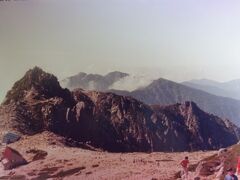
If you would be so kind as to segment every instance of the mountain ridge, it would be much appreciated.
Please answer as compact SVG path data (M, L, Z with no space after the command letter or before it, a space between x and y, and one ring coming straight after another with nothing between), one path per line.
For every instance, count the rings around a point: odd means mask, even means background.
M47 130L79 142L90 142L92 146L115 152L125 152L142 151L146 152L153 151L188 151L216 149L234 144L239 140L239 128L232 123L228 128L224 120L216 116L207 113L203 111L193 102L187 102L166 107L159 106L150 106L131 97L117 95L113 93L107 93L95 91L87 91L79 89L72 91L65 90L61 88L55 76L34 68L31 72L38 72L39 77L35 79L34 84L30 83L22 89L17 86L23 80L29 80L29 72L19 81L13 87L9 92L16 92L28 94L17 98L11 96L7 96L5 103L0 106L0 120L1 124L6 124L9 128L28 135L39 133ZM54 89L55 94L51 94L49 87L45 85L45 81L51 77L49 82L54 79L54 84L57 85ZM32 85L37 85L38 89L33 90ZM68 95L64 95L66 91ZM215 128L207 128L210 126ZM31 75L36 73L30 73ZM9 113L11 118L9 119Z
M172 104L180 102L189 101L193 101L197 103L204 111L217 115L223 118L227 118L231 120L236 124L240 126L240 100L237 99L237 95L233 97L229 95L232 93L230 92L214 86L208 87L207 91L205 87L196 87L196 85L191 85L186 82L181 83L177 83L163 78L158 79L153 81L148 85L144 87L138 88L132 91L125 90L111 89L101 89L101 91L107 92L111 92L116 93L120 95L131 96L144 102L148 104L158 104L165 105ZM208 85L213 84L218 84L219 82L206 79L202 79L198 80L195 80L200 82L200 84L204 84ZM92 88L91 90L96 90L96 88ZM108 88L112 88L112 86L108 86ZM205 85L198 85L201 86L205 86ZM239 94L238 92L235 94Z
M185 101L193 101L197 103L199 107L205 111L219 116L225 118L232 120L235 124L240 125L240 101L235 99L224 97L213 95L202 90L194 89L176 82L168 80L161 78L157 79L159 80L154 80L149 86L135 90L130 92L126 91L110 90L110 91L118 94L127 96L131 96L145 103L150 104L157 104L166 105L184 102Z
M220 82L214 81L206 79L199 79L201 80L195 79L196 80L185 81L181 83L183 84L193 88L202 90L208 92L212 94L221 96L226 97L233 98L239 100L240 100L240 93L239 95L240 87L240 79L230 80L232 81Z

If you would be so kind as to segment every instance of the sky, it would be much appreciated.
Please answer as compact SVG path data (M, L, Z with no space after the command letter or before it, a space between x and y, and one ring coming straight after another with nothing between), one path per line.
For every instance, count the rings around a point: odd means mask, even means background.
M220 81L226 81L240 78L240 1L236 0L130 0L11 0L7 1L3 0L0 4L0 82L1 86L0 97L1 101L14 82L21 78L27 70L35 66L39 66L45 70L56 75L60 79L82 72L106 74L108 72L117 70L132 73L153 74L179 82L192 79L205 78Z

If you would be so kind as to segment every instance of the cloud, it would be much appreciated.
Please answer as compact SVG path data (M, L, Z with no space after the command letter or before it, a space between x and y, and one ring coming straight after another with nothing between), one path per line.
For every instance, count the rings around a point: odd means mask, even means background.
M113 84L114 85L111 85L109 89L113 89L122 90L132 91L139 88L145 87L152 83L153 81L154 80L159 78L160 77L159 73L149 73L147 74L138 74L130 75L121 79Z

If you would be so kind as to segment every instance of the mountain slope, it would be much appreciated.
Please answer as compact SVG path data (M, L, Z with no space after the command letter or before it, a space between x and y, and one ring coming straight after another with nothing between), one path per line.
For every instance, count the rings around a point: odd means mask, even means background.
M145 103L150 104L158 104L165 105L177 103L181 103L187 101L193 101L197 103L200 108L207 112L214 114L218 116L232 120L235 124L240 125L240 101L234 99L217 96L210 94L200 90L194 89L172 81L166 80L161 78L161 79L156 80L148 86L131 92L113 90L115 93L124 95L131 96Z
M71 139L77 142L90 143L92 146L115 152L144 151L188 151L197 150L216 149L234 144L238 141L240 133L239 129L233 124L225 121L217 117L204 112L193 102L187 102L166 107L156 106L150 106L130 97L120 96L113 93L103 93L95 91L84 91L79 89L72 92L62 89L54 76L45 72L38 68L34 68L26 73L22 79L15 84L6 97L5 103L0 108L0 123L4 129L8 128L26 134L32 135L47 130ZM26 85L22 86L22 82L28 82ZM18 96L11 96L14 94L21 94Z
M96 75L81 73L78 76L80 77L75 76L69 78L69 82L73 77L73 82L76 82L76 84L72 86L69 84L64 87L70 87L70 89L79 88L112 92L121 95L127 96L131 96L144 102L148 104L160 104L165 105L188 101L193 101L197 103L204 111L217 115L223 118L227 118L231 120L236 124L240 126L240 100L236 99L240 96L239 90L240 86L240 82L238 80L222 83L215 81L204 79L197 80L193 80L188 82L184 82L181 84L166 80L161 78L152 82L151 84L145 87L141 88L135 90L130 92L123 90L114 89L110 89L114 83L118 82L123 78L130 75L124 73L118 72L112 72L105 76ZM105 80L110 78L112 80ZM74 80L75 78L79 80Z
M206 79L194 79L189 81L184 81L187 82L192 83L205 86L209 86L218 87L221 83L217 81Z
M201 90L209 93L215 95L219 96L232 98L234 99L238 99L236 93L231 92L220 88L215 86L206 85L202 85L189 82L183 82L182 84L184 85L192 88Z
M229 97L231 98L240 100L240 80L234 80L226 82L222 82L222 83L205 79L201 79L203 80L196 80L186 81L182 83L182 84L193 88L202 90L210 93L216 95L225 97Z
M185 141L188 141L187 145L193 149L197 147L202 147L199 149L210 149L216 145L213 144L224 144L231 139L231 134L229 137L229 129L231 129L232 133L238 136L239 132L239 128L227 120L223 120L216 116L207 113L201 110L195 103L191 102L184 102L186 103L166 106L162 106L156 105L152 107L158 115L167 117L165 124L172 124L168 128L167 133L172 135L165 140L171 143L176 139L178 139L178 144L186 144ZM189 134L182 137L184 131ZM217 150L217 147L213 148ZM176 138L176 133L178 135Z

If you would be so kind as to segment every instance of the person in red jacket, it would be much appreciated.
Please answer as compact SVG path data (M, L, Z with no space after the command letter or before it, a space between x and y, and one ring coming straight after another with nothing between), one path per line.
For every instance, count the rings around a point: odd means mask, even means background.
M240 157L238 157L237 169L236 174L239 175L240 175Z
M186 180L187 178L188 180L188 169L189 161L187 155L184 160L181 161L180 165L182 166L183 170L183 174Z

